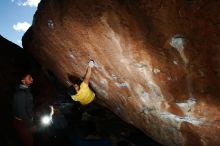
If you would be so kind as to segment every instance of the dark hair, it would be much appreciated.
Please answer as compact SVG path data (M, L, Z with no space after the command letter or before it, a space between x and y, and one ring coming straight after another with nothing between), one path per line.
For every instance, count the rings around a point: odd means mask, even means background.
M18 81L20 84L21 80L23 80L27 75L31 75L30 71L22 71L24 72L20 72L18 76Z
M68 95L70 95L71 96L76 94L77 92L74 87L73 85L72 85L68 87L67 90Z
M68 75L68 78L71 83L78 84L78 85L83 81L81 79L77 77L72 75Z
M82 81L78 78L77 77L72 75L68 75L68 78L71 83L75 84L80 85ZM74 87L73 85L72 85L67 88L67 92L71 97L71 95L75 95L77 92Z

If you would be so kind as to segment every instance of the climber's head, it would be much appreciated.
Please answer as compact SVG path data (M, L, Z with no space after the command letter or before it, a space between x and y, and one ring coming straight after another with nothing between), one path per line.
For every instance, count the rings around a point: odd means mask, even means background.
M73 86L75 90L75 94L76 93L79 91L80 87L78 84L74 84Z
M73 95L77 94L78 90L79 92L80 86L80 85L82 81L81 79L75 76L69 75L68 76L68 81L66 81L67 85L71 88L68 89L71 95Z

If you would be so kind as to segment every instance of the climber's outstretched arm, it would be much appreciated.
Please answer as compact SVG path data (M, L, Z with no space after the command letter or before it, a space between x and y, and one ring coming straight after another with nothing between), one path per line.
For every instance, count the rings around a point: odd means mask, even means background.
M90 61L87 68L85 76L83 82L87 84L89 84L89 83L91 76L92 69L94 66L94 61Z

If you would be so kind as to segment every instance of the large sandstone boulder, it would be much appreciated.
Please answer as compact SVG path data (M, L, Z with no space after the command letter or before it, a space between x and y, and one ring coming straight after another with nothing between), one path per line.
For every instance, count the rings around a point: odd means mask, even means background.
M88 60L93 59L96 63L92 76L91 82L91 86L97 94L96 101L110 109L125 121L137 127L143 131L149 136L164 145L177 146L183 145L186 146L192 145L199 146L213 146L220 145L220 105L220 42L219 38L220 34L220 1L216 0L209 1L205 0L130 0L42 0L34 17L33 24L23 38L23 46L30 51L44 67L45 69L53 72L65 86L73 75L80 78L84 75Z

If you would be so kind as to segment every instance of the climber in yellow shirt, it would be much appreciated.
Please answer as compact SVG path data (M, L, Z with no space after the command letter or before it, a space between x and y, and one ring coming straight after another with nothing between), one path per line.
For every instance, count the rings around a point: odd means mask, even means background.
M86 105L90 103L94 100L95 94L89 87L89 83L91 76L92 69L94 66L94 61L91 60L88 65L85 76L82 83L80 85L76 84L73 85L73 91L74 89L76 94L72 95L71 97L74 101L78 101L79 102L83 105Z

